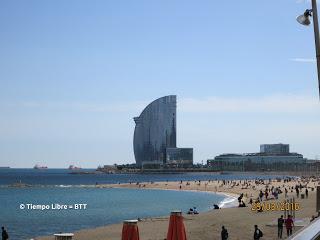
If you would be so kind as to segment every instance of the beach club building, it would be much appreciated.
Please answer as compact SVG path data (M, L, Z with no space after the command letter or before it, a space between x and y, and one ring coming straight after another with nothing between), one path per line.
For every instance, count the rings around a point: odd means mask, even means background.
M289 144L283 144L264 144L260 145L260 152L256 153L230 154L222 154L212 159L207 159L207 166L213 170L220 171L297 171L301 169L305 166L307 161L302 154L294 153L290 153L289 148Z
M135 158L137 166L144 168L178 167L188 167L193 165L193 148L177 148L176 131L176 95L169 95L157 99L149 104L142 112L139 117L134 117L135 127L133 141L133 146Z

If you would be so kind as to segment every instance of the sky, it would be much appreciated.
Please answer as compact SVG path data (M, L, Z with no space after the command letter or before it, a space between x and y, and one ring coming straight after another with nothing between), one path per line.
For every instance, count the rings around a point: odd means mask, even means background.
M53 1L27 0L0 1L0 166L21 167L32 167L37 163L53 168L64 168L72 164L86 168L94 168L99 165L110 164L134 163L133 145L134 117L139 115L149 102L166 95L177 95L177 147L194 147L194 162L199 163L222 153L238 153L257 152L261 143L288 143L292 152L298 152L311 159L320 158L320 105L316 69L313 26L306 27L298 24L295 18L311 6L310 1L296 0L193 1L189 0L108 0L57 0Z

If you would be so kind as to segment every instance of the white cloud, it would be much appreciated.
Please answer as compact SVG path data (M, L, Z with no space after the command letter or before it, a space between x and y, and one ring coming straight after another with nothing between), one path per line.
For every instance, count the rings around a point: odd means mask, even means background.
M20 101L22 102L2 103L0 107L13 109L18 108L32 109L39 110L39 109L44 110L59 111L63 110L89 112L115 112L113 113L122 112L140 111L149 103L141 101L126 102L106 103L95 103L73 102L53 102L31 101Z
M316 61L316 59L312 58L291 58L290 61L298 62L309 63L315 63Z
M190 112L218 112L233 113L237 112L239 113L244 112L263 113L261 112L270 113L304 113L308 112L312 113L320 111L320 105L319 100L317 97L298 95L275 95L266 97L236 98L210 97L201 99L191 98L186 98L182 99L178 102L179 106L179 111Z
M197 113L201 112L206 113L249 113L247 112L256 113L320 113L320 103L317 96L301 95L283 95L276 95L256 97L220 97L192 98L178 98L178 111L181 112ZM99 113L107 112L114 113L121 113L140 114L144 108L148 105L149 101L139 101L123 102L105 103L61 102L30 102L23 102L7 104L1 104L0 107L13 109L18 108L22 108L38 110L63 111L73 111Z
M135 102L122 102L111 104L108 103L104 104L103 103L99 104L93 104L81 103L70 105L69 107L77 109L82 111L93 112L123 112L142 111L147 104L147 102L137 101Z
M310 3L312 1L310 0L296 0L296 3Z

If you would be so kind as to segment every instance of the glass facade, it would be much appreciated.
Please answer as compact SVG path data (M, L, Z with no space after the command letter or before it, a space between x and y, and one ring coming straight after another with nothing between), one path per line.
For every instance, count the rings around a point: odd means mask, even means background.
M135 117L134 120L136 124L134 134L133 146L134 148L134 153L137 165L141 166L144 164L160 163L161 164L166 162L166 148L176 148L176 95L170 95L158 99L149 104L142 112L139 117Z
M192 165L193 163L193 148L167 148L166 151L166 163L169 164L188 165Z
M289 152L289 144L264 144L260 145L260 151L261 153L272 154L288 154Z
M166 160L167 162L174 161L193 161L193 148L167 148L166 156Z

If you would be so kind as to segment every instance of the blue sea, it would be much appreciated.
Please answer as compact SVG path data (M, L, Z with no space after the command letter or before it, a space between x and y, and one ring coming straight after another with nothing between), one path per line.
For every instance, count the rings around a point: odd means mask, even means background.
M212 208L212 204L221 204L232 200L226 196L202 192L169 191L159 190L133 189L111 189L88 187L97 183L112 183L166 181L181 181L228 179L267 179L274 176L263 175L231 174L226 175L190 173L186 174L91 174L86 175L70 174L70 170L54 169L43 170L23 169L0 169L0 224L7 228L11 239L28 239L38 236L49 235L59 232L73 232L77 230L102 226L115 223L119 223L126 219L133 219L169 215L171 210L180 209L185 212L191 207L197 207L199 212L207 211ZM32 186L18 189L9 185L20 181ZM74 209L80 204L86 204L86 209ZM61 210L52 208L64 205L68 208Z

